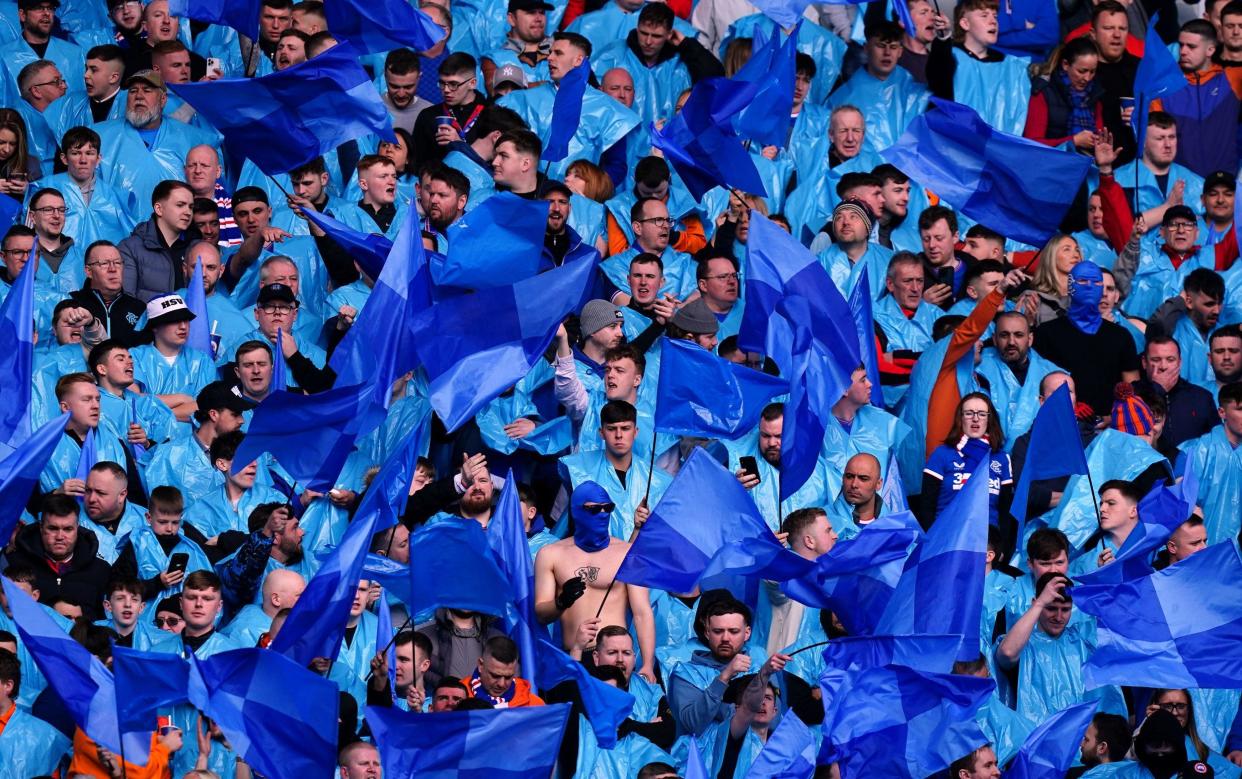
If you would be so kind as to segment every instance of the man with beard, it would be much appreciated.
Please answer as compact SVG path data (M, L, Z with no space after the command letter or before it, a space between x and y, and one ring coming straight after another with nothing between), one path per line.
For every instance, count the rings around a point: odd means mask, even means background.
M433 165L425 174L426 186L426 214L428 226L437 233L444 235L449 227L465 213L471 190L470 180L458 170L441 164Z
M1006 449L1011 448L1016 439L1029 429L1039 406L1038 401L1042 379L1048 374L1062 369L1030 349L1034 342L1034 334L1026 317L1019 312L1002 312L995 317L992 339L994 346L983 351L978 371L988 380L993 403L1000 415L1001 428L1006 436Z
M126 106L124 118L104 122L96 127L101 139L100 168L105 181L121 191L131 191L137 203L151 202L151 195L161 181L181 178L184 173L182 164L191 148L201 144L214 145L214 140L208 133L162 114L169 97L163 78L153 71L145 70L136 73L126 80Z
M1165 335L1149 335L1141 360L1144 376L1133 384L1136 391L1163 400L1166 407L1165 422L1156 448L1173 462L1176 458L1180 444L1208 433L1218 422L1215 399L1209 391L1186 380L1182 350L1177 341Z
M273 529L270 554L253 597L253 603L266 607L267 579L273 576L290 574L299 578L304 582L309 581L319 566L314 557L306 555L302 543L304 533L297 518L287 503L261 505L249 516L248 527L251 533L261 530L269 524ZM286 577L278 579L276 588L288 594L294 589L296 580ZM285 607L291 607L298 597L284 597ZM277 608L272 611L272 616L281 609Z
M1168 300L1158 308L1146 333L1148 341L1168 334L1178 343L1181 353L1180 376L1204 388L1212 388L1216 377L1210 365L1208 338L1219 322L1226 293L1224 278L1215 271L1200 267L1189 272L1183 281L1181 294Z
M409 530L428 521L455 520L447 511L456 502L458 510L456 517L478 521L485 529L491 520L494 488L485 457L482 453L473 455L463 455L463 465L458 473L427 485L409 496L401 520Z
M281 32L277 45L274 61L274 70L278 72L307 61L306 45L309 35L291 28Z
M647 588L624 583L614 588L614 577L631 544L609 535L609 514L614 504L608 492L596 482L587 481L576 485L571 498L572 537L550 544L539 551L535 560L535 614L544 625L559 620L565 647L595 647L597 633L602 625L629 625L632 618L643 661L639 674L646 682L655 683L655 625Z
M779 532L782 517L780 508L779 489L781 466L781 450L785 408L783 403L771 403L762 410L758 427L757 451L743 449L739 446L727 444L730 450L730 466L741 484L752 492L752 497L768 525L774 533ZM822 468L816 468L805 484L785 501L787 506L821 506L826 504L826 486ZM757 470L753 471L744 468L741 459L748 456L753 459ZM754 440L747 437L741 440Z
M110 564L115 563L121 546L126 542L126 537L143 523L143 511L129 500L127 476L124 467L113 462L100 461L89 470L86 477L83 501L83 516L79 517L80 527L94 533L98 542L98 556Z
M571 200L573 193L562 181L546 180L540 190L541 197L549 204L544 243L543 265L545 269L559 267L567 262L573 262L591 255L606 247L602 237L598 239L594 248L586 244L574 229L569 224L572 206Z
M206 554L198 544L186 537L182 531L183 497L177 487L159 486L152 489L144 523L131 532L117 559L114 569L118 574L133 575L141 580L143 601L153 602L179 593L185 576L198 570L211 571L211 564ZM174 554L186 554L187 562L184 570L168 570Z
M1215 396L1225 385L1242 380L1242 327L1236 324L1222 326L1213 332L1209 338L1209 359L1215 379L1215 386L1209 388Z

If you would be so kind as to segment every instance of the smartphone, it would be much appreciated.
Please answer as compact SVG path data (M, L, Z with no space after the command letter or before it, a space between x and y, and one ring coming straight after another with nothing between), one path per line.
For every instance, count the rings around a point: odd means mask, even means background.
M752 456L741 456L739 460L741 468L744 472L755 477L757 480L759 477L759 472L756 458Z
M206 67L209 74L214 73L217 77L221 77L223 75L222 68L222 63L221 59L212 57L213 58L207 58L207 63Z
M948 266L938 268L935 275L937 283L946 285L952 288L955 280L955 269Z
M167 571L169 573L180 572L184 572L188 565L188 553L181 552L171 555L170 562Z

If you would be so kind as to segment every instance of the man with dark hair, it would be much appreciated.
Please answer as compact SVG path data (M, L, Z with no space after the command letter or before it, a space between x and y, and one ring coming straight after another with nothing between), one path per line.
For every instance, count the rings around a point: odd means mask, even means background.
M952 209L940 205L927 208L919 215L918 224L922 246L920 256L924 265L925 284L924 299L947 310L964 287L965 273L969 265L973 264L974 258L955 249L959 234L957 215Z
M114 340L105 340L92 349L87 358L87 366L99 385L100 401L100 416L118 431L125 431L127 443L149 449L172 438L176 431L176 420L168 407L154 397L134 391L133 360L127 348Z
M554 10L554 6L544 0L507 0L507 20L509 27L505 40L500 47L482 55L480 64L485 84L491 85L497 70L507 65L517 66L523 72L528 83L542 82L548 79L547 61L551 51L553 39L547 33L547 12Z
M1202 507L1207 533L1207 543L1212 544L1235 539L1242 524L1237 508L1242 501L1242 484L1239 479L1242 465L1242 382L1234 382L1221 388L1218 394L1218 415L1222 423L1206 434L1182 445L1183 461L1178 467L1188 474L1192 471L1199 480L1198 506Z
M42 180L49 187L56 189L64 198L68 210L65 215L64 232L74 237L83 247L102 239L114 240L133 231L134 224L133 207L130 193L117 190L97 175L101 142L97 133L88 127L76 126L65 132L60 142L59 160L67 169Z
M512 130L502 134L495 144L495 155L492 161L493 178L499 191L508 191L526 199L536 199L539 195L541 181L544 177L539 171L539 163L542 152L542 144L538 136L527 130Z
M184 253L196 235L191 226L193 193L189 186L177 180L168 179L155 186L151 196L152 212L150 219L138 225L132 234L120 242L118 249L124 263L124 291L145 303L185 286L184 269Z
M1106 482L1098 487L1100 513L1099 528L1091 537L1080 555L1071 567L1070 572L1076 576L1094 571L1114 561L1117 555L1139 523L1138 506L1143 496L1135 484L1127 480L1115 479Z
M256 484L257 462L250 463L234 473L232 468L234 457L246 435L240 429L216 436L210 445L209 457L213 466L223 478L221 486L204 497L189 504L185 513L185 521L210 540L227 531L250 533L249 518L253 510L262 505L272 503L283 505L287 503L287 498L269 486Z
M666 203L658 197L642 197L633 202L628 215L628 225L633 239L631 244L619 252L615 252L600 265L600 272L617 291L633 296L628 277L632 258L640 254L651 254L660 257L665 284L656 293L660 295L671 295L681 300L687 299L695 290L695 282L690 275L695 266L692 257L674 248L676 231Z
M216 488L221 486L222 479L209 456L210 447L218 435L241 429L244 419L242 415L251 405L233 392L226 382L211 382L199 392L195 400L194 429L188 436L180 437L158 447L147 468L146 477L149 484L177 486L190 503L204 498Z
M34 587L38 590L40 603L49 604L67 596L82 605L84 615L93 620L101 618L105 586L111 571L111 564L97 556L99 544L94 533L79 527L79 505L70 495L52 494L44 499L39 521L21 529L16 535L16 549L10 562L29 566L35 573Z
M506 636L497 636L490 639L484 644L483 653L478 662L478 666L472 675L461 680L473 696L489 703L495 708L513 708L544 705L544 701L534 693L529 681L517 677L518 648L515 642Z
M1183 129L1176 160L1201 177L1217 170L1237 171L1239 163L1236 133L1242 101L1242 82L1234 71L1228 71L1213 61L1219 46L1217 29L1206 19L1193 19L1182 24L1178 37L1179 48L1178 63L1188 82L1184 87L1157 99L1154 109L1166 112L1175 118ZM1211 110L1206 110L1203 103L1211 99Z
M1180 294L1166 300L1153 315L1146 331L1147 341L1164 336L1170 336L1175 339L1181 350L1180 374L1184 379L1210 391L1215 389L1216 377L1211 364L1209 342L1219 322L1226 297L1226 285L1223 276L1210 268L1198 267L1184 276Z
M449 144L460 139L472 143L478 136L476 124L486 105L485 97L477 88L476 59L465 52L455 52L441 61L438 71L442 101L423 110L415 120L412 133L415 146L410 151L418 165L442 161L448 150ZM450 118L452 123L440 123L442 117Z
M865 33L864 66L855 71L854 75L832 94L833 105L854 105L862 112L865 121L867 142L875 149L884 149L894 144L912 120L926 109L930 93L903 68L897 66L903 51L903 29L895 22L885 20L867 25Z
M75 84L70 86L69 93L53 104L52 111L48 118L52 130L60 136L75 126L87 128L102 121L123 118L125 102L116 100L121 91L121 82L125 66L123 49L115 44L107 43L90 48L85 55L85 68L83 74L84 91ZM141 27L140 17L137 24Z
M779 531L781 519L779 504L799 506L827 505L826 486L821 469L817 469L798 491L784 501L778 500L781 463L782 435L784 424L784 403L776 402L766 406L761 413L758 429L757 447L752 453L730 448L730 468L743 486L752 491L752 497L768 525L774 533ZM758 472L753 472L742 467L741 456L753 456Z
M1165 401L1166 421L1157 446L1158 450L1172 462L1176 457L1177 449L1186 441L1200 437L1210 431L1217 423L1216 405L1209 391L1186 380L1183 376L1185 372L1181 347L1175 339L1149 331L1146 346L1141 358L1144 375L1142 379L1133 383L1136 392L1149 393Z
M991 744L985 744L965 756L954 761L948 768L949 779L1000 779L1001 773L995 752Z
M1081 767L1073 769L1067 773L1067 779L1076 779L1096 766L1106 764L1123 762L1130 748L1132 738L1129 723L1125 717L1107 713L1098 713L1093 716L1091 723L1084 734L1080 748Z
M401 128L412 134L419 114L425 109L431 107L431 103L418 96L417 89L421 74L421 61L419 55L405 47L389 51L385 58L384 71L386 89L382 98L392 118L394 128Z
M1069 566L1069 540L1061 530L1049 528L1039 528L1028 537L1025 551L1029 574L1015 580L1005 607L1006 618L1005 627L1010 627L1025 613L1035 595L1035 584L1043 576L1050 573L1068 574Z

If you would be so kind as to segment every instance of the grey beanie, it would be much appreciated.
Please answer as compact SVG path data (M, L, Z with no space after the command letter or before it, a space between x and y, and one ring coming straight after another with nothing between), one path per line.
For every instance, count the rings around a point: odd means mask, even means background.
M600 299L593 299L584 306L579 318L583 337L587 337L610 325L623 322L623 315L617 306L608 301Z
M679 328L691 334L699 335L716 334L718 330L719 324L715 315L707 306L701 297L681 307L673 316L671 322Z

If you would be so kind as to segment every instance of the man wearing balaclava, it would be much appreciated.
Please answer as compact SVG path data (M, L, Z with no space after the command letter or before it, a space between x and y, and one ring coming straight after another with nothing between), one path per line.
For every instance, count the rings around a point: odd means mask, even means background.
M1153 713L1145 719L1134 739L1134 752L1136 760L1149 771L1154 779L1170 779L1179 775L1187 761L1187 753L1185 743L1185 733L1174 715L1166 711L1161 710Z
M595 636L603 626L627 626L632 616L643 664L637 673L654 684L655 633L653 616L647 588L614 581L615 575L631 544L609 535L609 519L615 505L606 490L595 481L583 481L574 488L569 502L573 536L542 547L535 559L535 615L545 624L560 620L565 650L576 658L595 646Z
M1069 273L1070 305L1064 315L1040 325L1035 332L1035 350L1043 357L1068 371L1075 380L1077 399L1090 405L1097 416L1106 416L1111 412L1114 387L1120 382L1138 381L1140 365L1132 337L1121 325L1103 319L1099 307L1103 291L1103 276L1099 267L1090 261L1081 261Z

